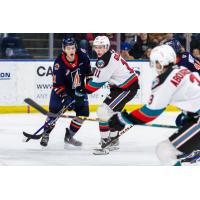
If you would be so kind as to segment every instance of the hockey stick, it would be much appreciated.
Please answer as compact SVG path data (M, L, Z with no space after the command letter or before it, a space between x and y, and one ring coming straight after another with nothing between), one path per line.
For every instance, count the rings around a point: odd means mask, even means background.
M39 133L46 125L47 124L53 119L51 119L47 121L47 123L46 121L44 125L37 130L34 134L30 134L26 132L23 131L23 135L27 138L24 142L27 142L31 139L38 139L36 138L40 139L40 136L36 134Z
M48 111L41 106L33 100L31 98L27 98L23 100L25 101L24 102L30 105L41 113L45 115L48 115Z
M40 139L42 136L42 135L46 133L46 131L41 132L43 133L38 134L48 123L50 125L54 123L58 120L59 116L58 117L54 119L50 119L47 123L46 121L45 124L37 131L33 134L31 134L24 132L23 133L24 136L28 138L27 139L25 142L27 142L31 139L36 140Z
M109 154L109 150L105 149L109 146L110 146L111 143L115 141L125 133L131 129L134 125L131 125L129 126L124 129L125 130L119 131L117 136L111 139L106 143L102 144L101 148L97 149L94 149L94 150L93 154L96 155L104 155Z
M57 114L49 112L41 106L31 99L30 98L26 98L24 101L28 104L33 107L40 112L45 115L49 117L57 117ZM156 124L139 124L137 125L144 126L154 127L163 128L177 128L177 127L172 125ZM81 116L79 116L80 119L92 121L103 121L98 118L93 118ZM73 118L76 116L71 115L67 115L61 114L60 117L63 118Z
M23 133L24 136L28 138L27 139L25 142L27 142L31 139L35 139L36 140L40 139L45 132L44 130L41 134L38 134L46 125L50 123L50 125L56 123L56 122L60 117L66 110L70 105L74 103L74 101L73 101L69 104L61 109L58 113L53 116L49 116L46 114L49 112L44 109L38 104L32 100L28 98L28 99L23 100L28 103L28 102L33 105L33 107L39 110L41 110L41 113L48 116L48 117L53 117L56 119L51 119L46 122L45 123L44 125L33 134L31 134L24 132Z
M135 124L135 125L139 126L137 125L142 126L156 127L161 128L174 128L172 129L177 128L179 127L172 125L158 124ZM87 117L79 116L79 118L90 121L102 121L102 119L97 118L93 118ZM70 115L63 115L67 118L73 118L76 116ZM106 119L105 121L107 121Z

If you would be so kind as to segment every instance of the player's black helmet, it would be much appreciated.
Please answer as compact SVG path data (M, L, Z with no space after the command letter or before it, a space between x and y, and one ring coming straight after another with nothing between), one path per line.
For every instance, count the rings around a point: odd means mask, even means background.
M181 44L178 40L174 39L170 39L172 40L168 40L163 43L170 46L171 46L174 50L177 55L179 55L182 51L182 45Z
M64 38L62 41L62 49L64 50L66 46L76 45L74 46L77 48L76 40L72 37L68 37L70 38Z

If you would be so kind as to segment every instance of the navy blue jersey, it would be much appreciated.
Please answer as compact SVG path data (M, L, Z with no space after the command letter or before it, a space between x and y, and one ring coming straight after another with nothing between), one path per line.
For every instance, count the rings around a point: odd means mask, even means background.
M86 77L92 75L90 61L88 55L80 51L77 51L75 55L75 60L71 63L66 59L66 55L64 52L56 58L53 68L53 88L56 92L58 94L62 93L60 92L65 92L74 98L75 88L80 86L84 86L85 80Z
M183 54L182 52L180 56L178 56L177 61L177 65L187 67L190 71L194 72L198 72L200 75L200 61L199 59L194 57L188 52L184 52Z

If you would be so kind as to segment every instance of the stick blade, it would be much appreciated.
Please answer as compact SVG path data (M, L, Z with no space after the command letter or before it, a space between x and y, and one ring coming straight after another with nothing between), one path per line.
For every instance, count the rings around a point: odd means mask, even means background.
M33 100L30 98L25 98L24 101L26 103L34 108L43 114L46 115L48 114L48 111L46 110L41 106Z
M26 141L30 139L37 140L41 138L43 134L42 132L42 134L34 135L24 132L23 131L23 135L28 139Z

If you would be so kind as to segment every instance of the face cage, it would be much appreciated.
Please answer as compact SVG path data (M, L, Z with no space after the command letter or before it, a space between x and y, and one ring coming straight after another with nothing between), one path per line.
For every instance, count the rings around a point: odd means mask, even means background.
M164 69L163 65L160 64L159 61L150 61L150 67L155 69L158 74L161 74L163 71L163 67ZM158 64L159 64L161 68L159 69L155 66Z

